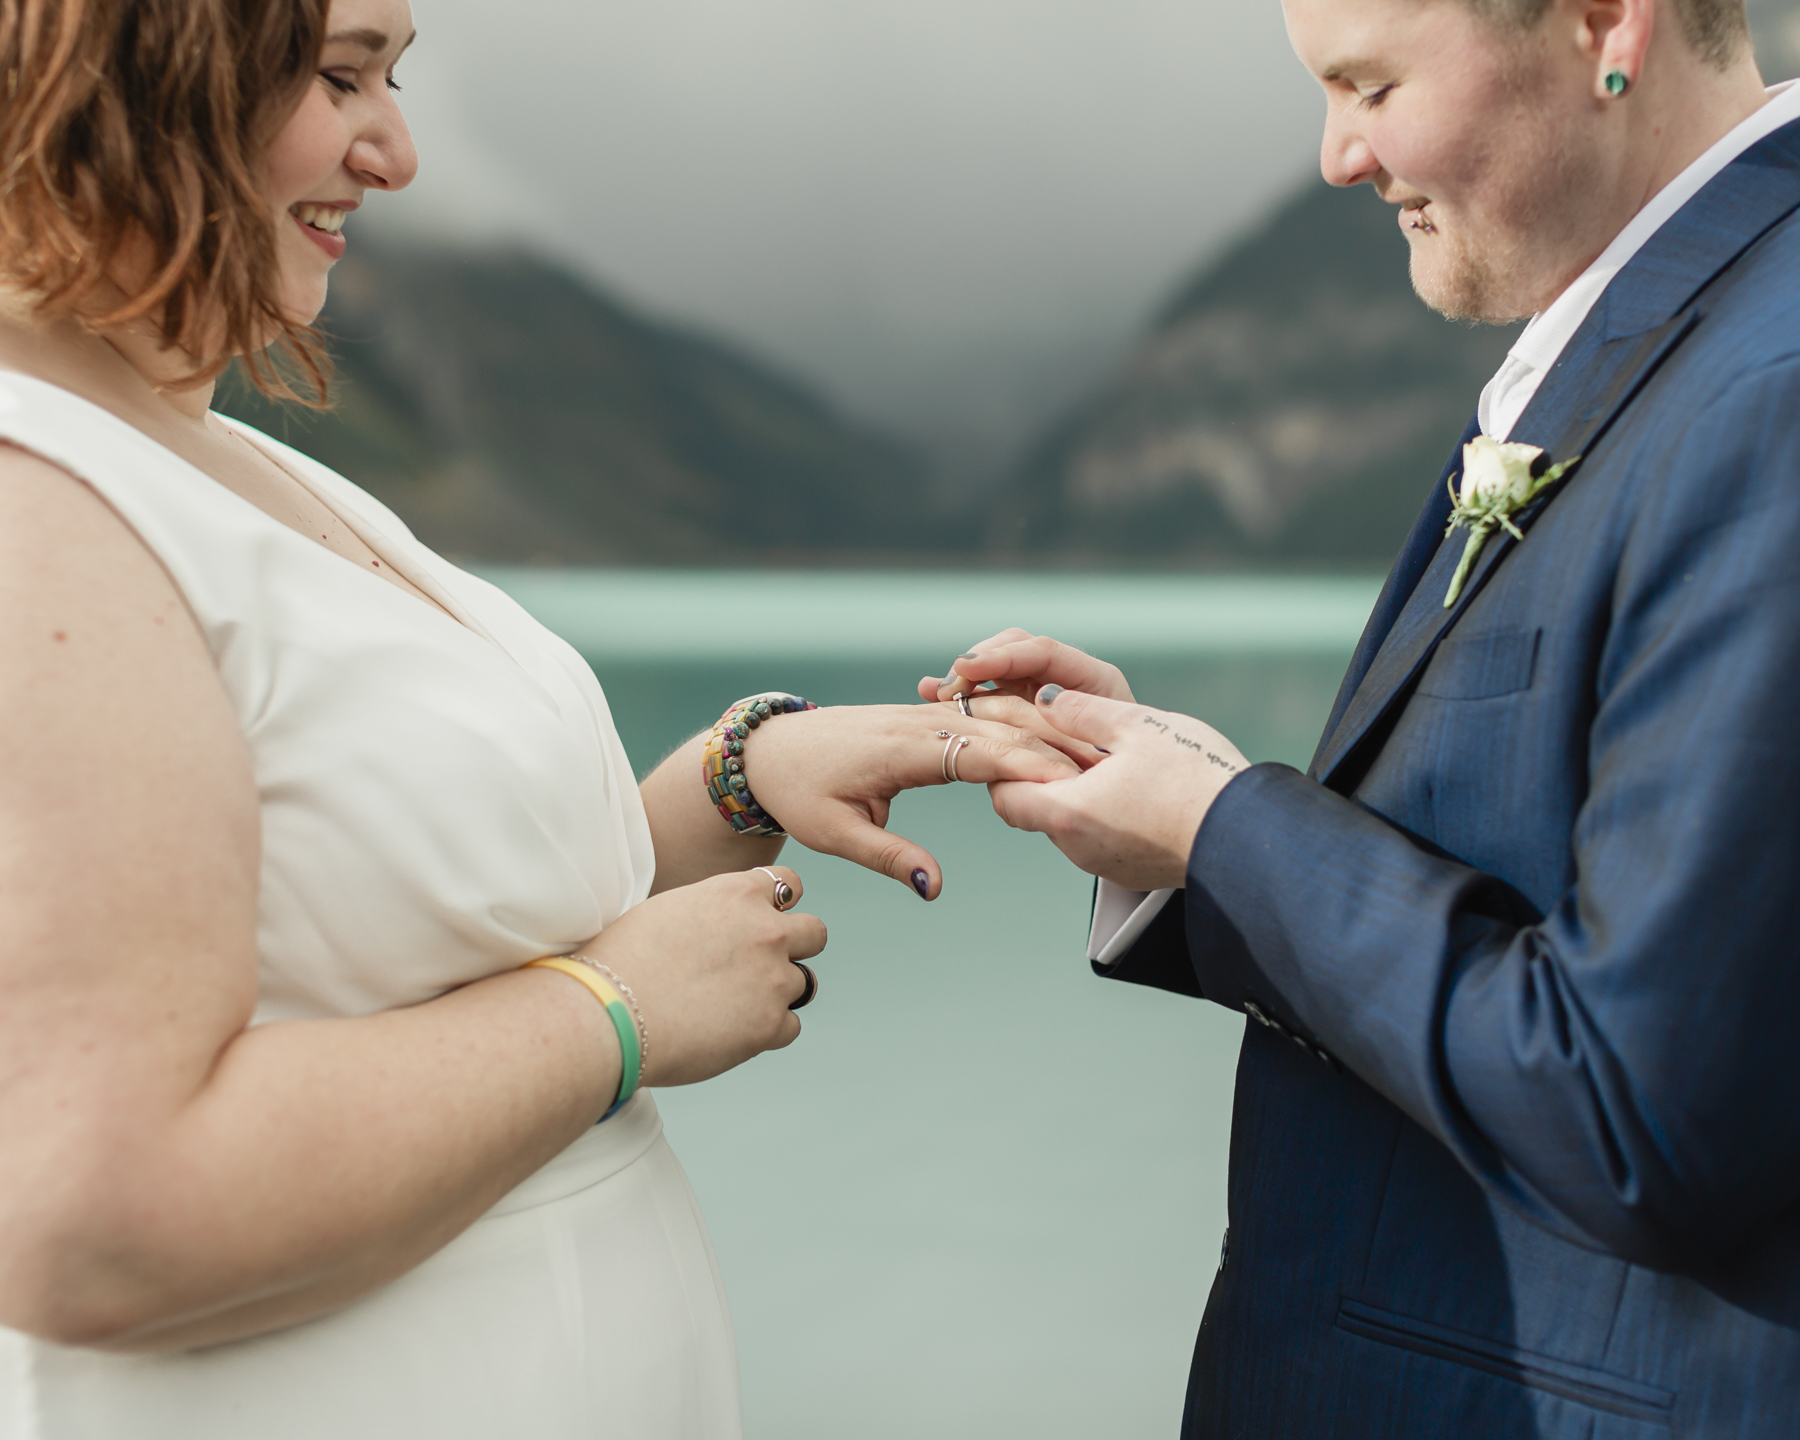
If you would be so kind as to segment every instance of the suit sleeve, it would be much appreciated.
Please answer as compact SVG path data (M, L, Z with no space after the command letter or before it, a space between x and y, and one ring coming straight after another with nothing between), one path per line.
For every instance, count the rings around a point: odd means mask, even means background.
M1230 783L1201 827L1190 857L1185 924L1199 986L1211 1000L1278 1014L1443 1141L1485 1186L1557 1230L1641 1263L1679 1269L1725 1254L1800 1197L1800 950L1794 913L1800 878L1800 476L1800 362L1790 360L1740 380L1692 426L1656 485L1646 485L1620 551L1588 742L1590 787L1570 839L1575 883L1545 915L1504 882L1435 851L1363 806L1281 766L1257 766Z

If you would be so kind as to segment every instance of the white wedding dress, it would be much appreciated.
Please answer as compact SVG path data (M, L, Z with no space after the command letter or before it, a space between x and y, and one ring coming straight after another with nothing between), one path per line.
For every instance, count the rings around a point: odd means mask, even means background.
M0 436L87 481L161 560L199 623L252 752L263 820L258 1023L365 1014L428 1000L447 989L580 944L648 894L654 865L647 819L603 694L583 660L498 590L434 556L386 509L338 475L246 427L238 427L319 495L381 558L446 609L448 616L278 522L107 412L37 379L0 373ZM724 1440L741 1435L735 1349L716 1262L693 1195L643 1092L411 1273L339 1313L260 1338L174 1356L122 1356L55 1346L0 1328L0 1440Z

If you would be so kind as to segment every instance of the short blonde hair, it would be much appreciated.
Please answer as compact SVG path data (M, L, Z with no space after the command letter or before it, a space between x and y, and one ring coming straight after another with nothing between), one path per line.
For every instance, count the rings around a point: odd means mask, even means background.
M276 221L259 185L261 157L312 81L324 42L327 0L0 0L0 59L6 97L0 112L0 279L34 298L41 314L73 316L94 329L152 316L169 342L194 356L193 382L209 380L242 355L253 383L266 394L323 403L329 366L315 331L280 308ZM127 244L150 242L151 278L122 305L109 308L99 298ZM293 390L272 357L284 356L304 375L310 396Z
M1744 0L1672 0L1690 46L1708 63L1723 70L1736 60L1751 36ZM1527 29L1534 27L1544 16L1553 0L1462 0L1479 13L1510 28Z

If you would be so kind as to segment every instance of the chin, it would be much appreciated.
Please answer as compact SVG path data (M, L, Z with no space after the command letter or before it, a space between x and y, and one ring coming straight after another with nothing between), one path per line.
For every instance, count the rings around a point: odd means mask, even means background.
M310 325L316 322L324 307L328 292L328 284L322 275L317 280L303 283L290 283L283 286L281 297L281 309L297 325Z
M1531 312L1519 310L1502 278L1482 257L1471 255L1446 237L1433 243L1433 250L1441 249L1442 253L1432 253L1416 243L1411 256L1411 281L1416 294L1429 308L1448 319L1471 324L1509 324Z

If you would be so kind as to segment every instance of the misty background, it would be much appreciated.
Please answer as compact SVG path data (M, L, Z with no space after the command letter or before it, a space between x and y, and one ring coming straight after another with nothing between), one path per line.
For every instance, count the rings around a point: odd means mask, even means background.
M1383 569L1513 332L1443 323L1412 296L1396 217L1367 190L1331 192L1316 174L1322 96L1290 52L1276 0L544 0L510 8L469 0L417 0L418 41L397 72L422 159L418 182L401 195L374 195L354 218L325 319L342 372L333 415L286 415L241 394L228 405L328 462L394 505L428 543L463 560L544 564L1004 565ZM1781 79L1800 69L1800 0L1752 0L1765 75Z
M399 72L423 160L418 182L400 197L377 197L356 223L384 237L523 242L662 315L738 341L823 388L853 414L918 443L958 476L991 471L1043 420L1100 376L1177 277L1311 173L1322 101L1288 49L1278 4L1231 0L558 0L501 8L471 0L418 0L419 41Z

